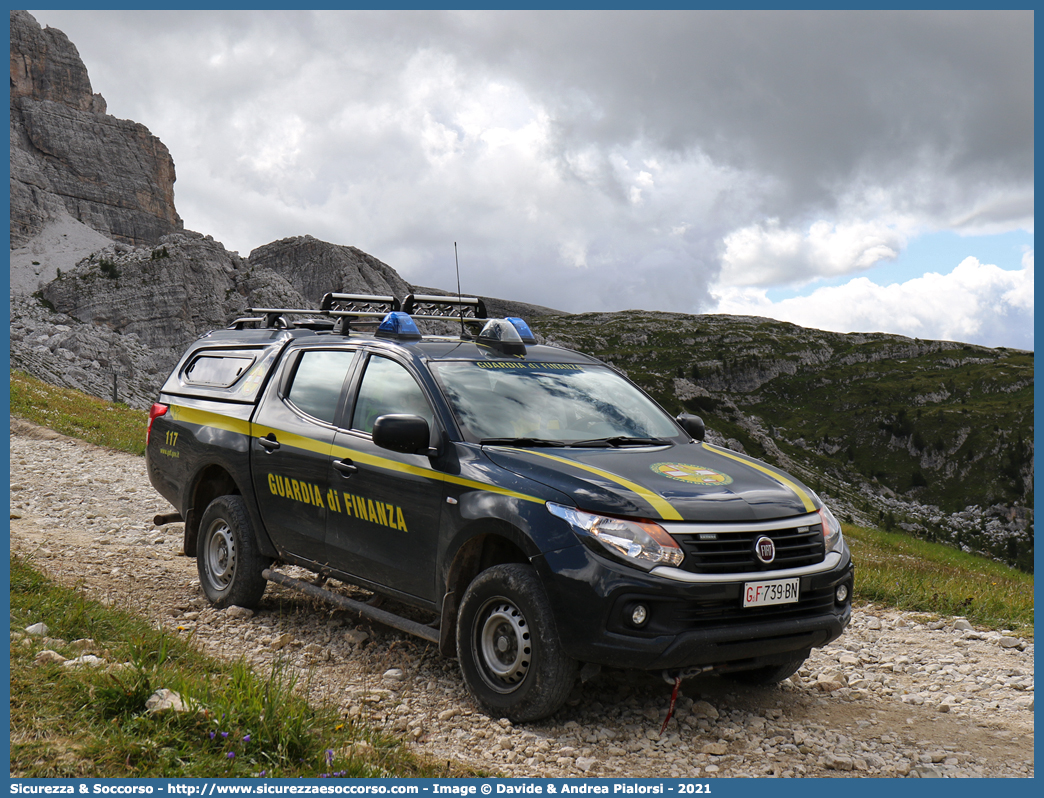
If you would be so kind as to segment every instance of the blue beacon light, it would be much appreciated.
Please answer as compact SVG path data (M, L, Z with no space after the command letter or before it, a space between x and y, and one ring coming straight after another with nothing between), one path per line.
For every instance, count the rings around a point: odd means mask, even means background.
M378 327L376 334L379 337L412 338L422 338L415 322L407 313L400 311L392 311L386 315Z
M536 340L534 335L526 322L522 318L516 317L506 317L506 321L510 322L518 333L523 343L530 344L535 344Z

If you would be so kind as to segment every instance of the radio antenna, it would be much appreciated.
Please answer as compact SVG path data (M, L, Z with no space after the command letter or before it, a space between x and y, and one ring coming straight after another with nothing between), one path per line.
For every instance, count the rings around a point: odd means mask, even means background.
M462 297L461 293L459 269L459 260L457 252L457 243L454 241L454 250L457 282L458 294L458 307L460 314L460 324L461 332L460 336L463 341L466 335L465 330L463 305L461 301Z

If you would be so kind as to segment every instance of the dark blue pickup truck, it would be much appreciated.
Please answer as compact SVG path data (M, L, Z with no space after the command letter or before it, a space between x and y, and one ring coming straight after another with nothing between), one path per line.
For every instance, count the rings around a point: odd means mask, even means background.
M794 673L813 649L838 638L850 620L853 565L838 522L813 491L766 463L706 443L702 421L693 415L673 418L618 371L582 353L539 344L522 319L486 319L481 300L423 296L397 298L328 294L318 310L262 309L194 342L166 381L150 413L147 455L149 478L185 523L185 553L196 557L203 591L216 606L257 606L269 580L310 592L435 642L446 655L458 657L466 684L483 711L519 722L547 717L564 703L582 663L661 672L670 680L713 670L751 683L776 683ZM291 564L433 613L429 626L280 573L279 564ZM460 335L421 336L416 321L458 321Z

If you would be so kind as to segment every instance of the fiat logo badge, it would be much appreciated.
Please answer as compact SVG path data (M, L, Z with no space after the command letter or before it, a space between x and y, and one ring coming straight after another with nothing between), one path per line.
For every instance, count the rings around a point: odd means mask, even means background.
M774 543L772 539L766 536L761 536L755 543L755 553L759 561L765 564L773 562L776 553Z

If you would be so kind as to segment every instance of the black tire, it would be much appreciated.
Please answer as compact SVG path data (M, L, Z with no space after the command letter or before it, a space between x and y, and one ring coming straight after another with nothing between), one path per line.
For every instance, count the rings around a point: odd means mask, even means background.
M806 660L807 656L802 656L776 665L772 665L750 670L739 671L723 674L726 678L739 683L754 686L766 686L776 684L783 681L791 676L799 670Z
M213 500L206 509L201 519L197 547L197 568L203 592L215 607L222 608L234 605L253 608L259 604L267 583L260 573L270 565L270 560L262 556L258 550L255 535L244 502L240 496L226 495Z
M533 568L523 564L501 564L483 571L469 584L459 606L457 629L457 652L465 683L481 709L492 717L509 719L513 722L535 721L552 715L565 702L575 682L577 662L564 654L546 594Z

